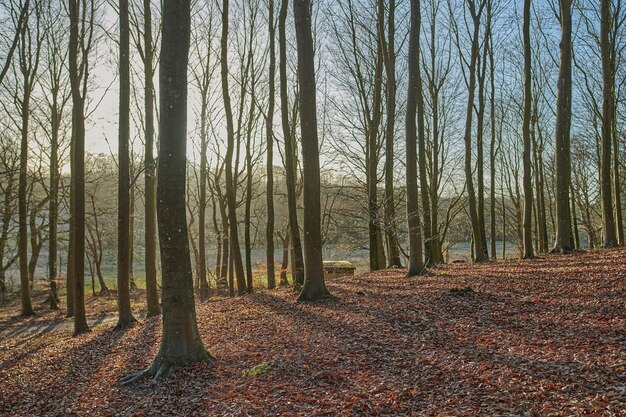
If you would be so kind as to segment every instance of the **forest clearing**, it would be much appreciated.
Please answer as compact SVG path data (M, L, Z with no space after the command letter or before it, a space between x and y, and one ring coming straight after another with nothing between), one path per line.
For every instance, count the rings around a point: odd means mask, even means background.
M60 312L45 312L34 318L19 318L3 304L0 317L0 415L92 416L135 415L411 415L624 415L626 408L626 285L625 249L547 256L531 260L511 260L476 264L456 263L434 268L426 276L407 278L404 270L388 270L335 279L327 283L334 297L318 303L294 303L296 295L290 288L257 292L247 297L216 299L197 305L199 333L217 363L190 366L157 383L146 380L129 388L116 383L129 372L147 366L158 350L161 328L160 318L148 318L126 331L113 331L116 313L112 310L101 316L90 316L88 321L102 320L87 334L72 338L71 321ZM134 311L141 317L145 304ZM36 336L28 328L40 329Z

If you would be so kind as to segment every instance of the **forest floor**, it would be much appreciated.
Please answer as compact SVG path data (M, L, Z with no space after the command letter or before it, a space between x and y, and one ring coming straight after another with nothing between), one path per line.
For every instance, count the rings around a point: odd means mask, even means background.
M314 304L297 304L291 290L262 291L240 298L215 300L198 305L199 328L206 346L217 361L214 367L203 364L188 367L159 382L146 381L122 388L116 382L123 376L148 366L159 346L161 318L144 319L126 331L115 331L114 299L89 298L90 323L95 325L90 333L72 338L70 321L59 312L47 312L42 306L36 318L19 318L16 301L0 304L0 416L64 416L295 415L481 415L485 416L626 415L626 250L605 250L543 257L525 261L502 261L479 264L458 263L431 269L426 276L407 279L402 270L390 270L333 280L327 284L334 297ZM135 305L137 316L143 316L138 292Z

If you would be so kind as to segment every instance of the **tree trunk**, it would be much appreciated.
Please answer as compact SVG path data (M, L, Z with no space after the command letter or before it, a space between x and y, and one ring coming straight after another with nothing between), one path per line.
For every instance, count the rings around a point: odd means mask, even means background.
M246 290L246 283L239 241L237 215L236 210L237 206L236 195L236 181L233 180L233 155L235 146L234 137L234 129L231 102L228 83L228 39L229 17L229 0L223 0L222 15L221 63L221 73L223 98L226 117L227 131L227 150L225 158L226 174L226 188L230 237L229 236L231 254L234 264L234 272L237 282L237 291L238 295L243 295Z
M384 56L385 56L385 67L387 79L386 90L386 109L387 113L386 128L385 155L385 204L384 208L386 233L386 243L388 254L388 266L392 268L398 268L402 266L398 244L395 207L394 184L394 153L397 85L395 69L396 63L395 30L395 0L389 0L388 35Z
M134 278L134 248L135 218L136 192L135 186L131 185L129 188L129 238L128 236L129 248L128 262L129 270L129 286L130 290L137 290L138 287ZM134 167L131 162L130 178L134 178L135 174L134 171Z
M531 9L531 0L524 0L524 7L523 35L524 39L524 102L523 125L523 182L524 198L523 221L523 258L529 259L534 257L532 233L532 215L533 197L531 163L531 135L532 99L532 65L530 31Z
M130 258L130 163L129 150L130 128L130 77L129 54L129 29L128 0L120 0L119 4L120 24L120 38L119 71L120 75L119 106L119 126L118 157L119 161L118 204L118 244L117 267L118 305L119 314L116 329L123 329L137 321L133 316L130 301Z
M472 140L472 124L476 83L476 69L478 58L479 39L480 27L480 16L482 9L477 12L473 3L470 3L473 25L472 47L469 70L468 102L467 106L464 138L465 148L465 172L467 188L470 217L471 222L474 248L474 261L478 262L487 260L486 245L483 240L484 232L481 228L477 204L476 193L474 188L472 158L473 147Z
M611 0L600 0L600 7L601 22L600 39L603 84L601 158L601 195L602 219L604 240L603 247L615 247L618 243L613 207L612 184L611 176L612 170L612 143L613 119L615 115L614 106L614 74L612 62L612 50L610 37L611 27Z
M70 191L69 200L70 212L68 230L69 228L66 274L66 289L67 293L66 300L66 309L67 317L73 317L75 313L74 304L74 244L75 214L75 194L73 181L70 178ZM72 132L70 147L70 168L71 172L75 171L73 158L74 150L74 133Z
M557 87L558 87L557 100L555 138L556 214L556 237L552 252L568 253L573 250L572 222L570 202L571 167L570 144L571 104L572 76L571 72L572 54L572 44L571 35L572 31L571 0L559 0L561 21L560 63Z
M209 100L208 93L208 74L205 73L201 82L201 92L200 135L201 140L200 151L200 181L199 186L200 190L198 214L199 218L198 233L198 278L200 290L200 299L203 301L209 299L209 287L207 277L206 246L206 216L207 194L207 164L208 131L207 124ZM204 72L209 72L207 68Z
M187 87L187 70L190 33L190 0L183 0L176 2L165 2L163 9L163 28L160 73L160 141L158 167L157 207L163 286L162 302L163 308L163 331L160 349L153 363L147 370L122 379L121 384L130 383L147 376L152 376L156 379L167 376L171 371L193 363L205 361L214 362L212 358L204 347L198 331L194 300L193 282L186 217L185 198L186 183Z
M622 213L621 194L621 187L619 153L618 154L619 146L619 138L616 126L616 116L613 119L613 173L613 184L614 190L613 192L615 200L615 209L616 227L619 246L624 246L624 230Z
M81 76L86 77L85 58L83 55L79 65L79 38L80 16L83 12L79 10L80 1L76 0L69 0L70 25L69 56L69 68L72 96L72 132L73 146L72 163L72 173L74 213L72 268L73 275L72 282L74 290L74 335L89 331L86 318L84 294L85 254L85 139L84 95L81 91Z
M486 240L485 211L484 172L484 136L485 100L485 80L487 71L486 66L487 53L485 51L482 55L481 59L477 59L478 91L478 105L477 124L476 147L477 156L476 161L476 166L477 186L476 185L477 203L478 232L481 238L477 241L476 253L480 253L482 259L487 260L489 259ZM489 36L491 29L491 1L486 1L481 4L486 4L487 13L485 29L485 38L484 45L488 44ZM480 11L473 19L476 24L480 25ZM479 46L475 52L479 53Z
M493 31L489 31L489 46L488 51L489 55L490 75L490 93L491 133L489 154L490 168L490 259L497 260L496 241L497 236L496 199L496 160L498 149L496 146L497 139L496 134L496 118L495 85L495 70L493 36Z
M384 1L378 0L377 23L377 52L374 73L372 108L372 116L368 124L366 131L366 178L368 193L368 216L369 238L369 256L370 270L375 271L385 267L385 265L380 263L379 227L378 200L377 194L378 188L378 134L381 120L383 61L383 44L384 28L385 24L384 19Z
M418 174L417 163L417 131L416 120L418 109L418 94L422 94L418 87L419 83L420 47L419 43L421 27L421 21L420 0L411 0L410 4L411 8L410 23L408 73L409 74L406 113L406 166L407 212L409 235L409 254L408 277L424 273L424 264L422 252L422 240L419 215L419 203L417 178Z
M253 293L252 248L251 231L251 210L253 194L253 176L252 145L252 126L254 119L255 74L253 69L251 84L251 102L246 139L246 160L245 164L246 168L246 189L244 209L244 244L246 276L246 293ZM248 53L253 54L252 49Z
M31 316L35 314L32 305L28 263L28 211L27 180L28 168L28 135L30 111L30 97L31 95L29 79L31 75L22 68L24 78L23 89L24 89L21 104L21 116L22 120L21 129L21 141L18 202L18 214L19 236L18 244L21 300L21 314L24 316Z
M576 195L574 189L572 185L570 185L571 207L571 216L572 222L571 237L571 247L574 249L579 249L580 245L580 241L578 229L578 221L576 211ZM595 232L593 232L593 229L590 225L589 230L591 231L590 238L595 243ZM589 207L588 196L587 197L587 202L586 206ZM591 224L590 220L587 224ZM590 218L590 215L587 216Z
M285 144L285 163L288 209L289 215L289 222L292 245L292 274L294 281L296 287L301 287L304 283L304 263L297 210L296 171L297 166L295 153L296 143L295 138L291 133L291 128L289 118L288 81L287 75L286 22L288 11L288 0L282 0L280 9L278 26L279 32L279 68L280 88L281 118L284 142Z
M269 91L268 108L266 122L266 167L267 171L266 190L267 219L266 230L266 251L267 273L267 281L268 289L272 289L276 287L275 272L274 247L274 189L273 166L273 148L274 144L273 137L273 125L275 106L275 71L276 73L274 10L274 0L269 0L269 14L268 25L269 47Z
M228 281L228 277L230 261L230 254L229 231L227 208L227 203L222 195L219 199L220 215L221 213L222 230L221 234L222 238L222 254L221 261L222 259L221 269L220 280L225 283Z
M6 263L4 261L5 249L9 239L9 232L14 214L14 208L12 204L12 201L15 189L15 178L14 171L15 165L7 167L11 169L7 174L7 182L4 189L3 199L2 224L0 238L0 300L3 300L7 292L6 283L6 272L12 265L15 261L15 256Z
M297 301L313 301L328 297L329 293L325 285L322 258L320 183L319 147L318 142L316 107L316 87L315 78L314 47L311 29L312 19L312 7L311 0L294 0L293 6L296 32L298 59L298 75L300 90L300 116L302 147L304 194L304 233L305 237L304 252L305 278L302 290Z
M51 131L49 185L49 213L48 220L49 224L48 243L48 277L50 285L49 300L51 310L58 310L59 297L56 280L58 273L57 267L58 241L58 193L59 183L58 150L58 140L60 125L58 106L58 95L53 92L52 97L53 102L51 110Z
M144 235L145 243L145 255L147 310L147 317L161 315L161 308L159 302L157 279L156 254L156 165L153 154L154 146L154 87L153 83L154 65L153 53L151 0L144 0L144 81L145 135L144 175L145 183Z
M280 285L285 286L289 285L287 274L287 270L289 262L290 234L291 233L287 232L284 237L280 236L282 239L282 246L283 250L281 267L280 280Z

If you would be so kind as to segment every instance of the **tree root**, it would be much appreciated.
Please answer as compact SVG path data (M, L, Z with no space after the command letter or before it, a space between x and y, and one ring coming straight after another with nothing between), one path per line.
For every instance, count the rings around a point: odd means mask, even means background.
M303 289L299 295L296 301L299 302L312 302L330 299L333 297L328 290L324 288L323 290L315 289L316 290Z
M214 365L215 360L205 349L197 359L182 363L178 363L161 357L161 355L158 356L150 367L139 372L131 374L121 378L117 383L121 386L126 386L146 379L150 379L154 382L168 377L173 372L184 367L185 366L194 363L207 362L211 365Z
M148 368L144 370L127 376L120 379L118 383L122 386L129 385L140 381L144 379L151 379L154 381L167 377L176 367L172 365L169 361L156 358L158 359Z
M114 329L116 331L124 330L129 328L133 326L138 322L136 318L133 315L132 319L128 320L118 320L118 321Z

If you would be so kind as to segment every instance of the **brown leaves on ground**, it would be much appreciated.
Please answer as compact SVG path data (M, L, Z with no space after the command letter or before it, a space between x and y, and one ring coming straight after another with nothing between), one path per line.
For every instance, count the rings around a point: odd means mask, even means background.
M295 304L295 294L287 290L260 292L240 298L214 301L198 306L201 333L206 346L217 360L217 366L198 365L176 372L167 380L156 383L146 381L128 388L115 385L120 377L148 366L157 351L160 334L160 318L147 319L125 332L113 332L114 323L104 322L89 334L73 338L64 326L54 329L60 316L47 315L50 329L44 332L2 333L10 323L0 322L0 415L87 415L91 416L136 415L437 415L626 415L626 250L609 250L545 257L533 260L449 265L431 270L427 276L407 279L401 269L332 280L328 285L335 298L313 304Z

